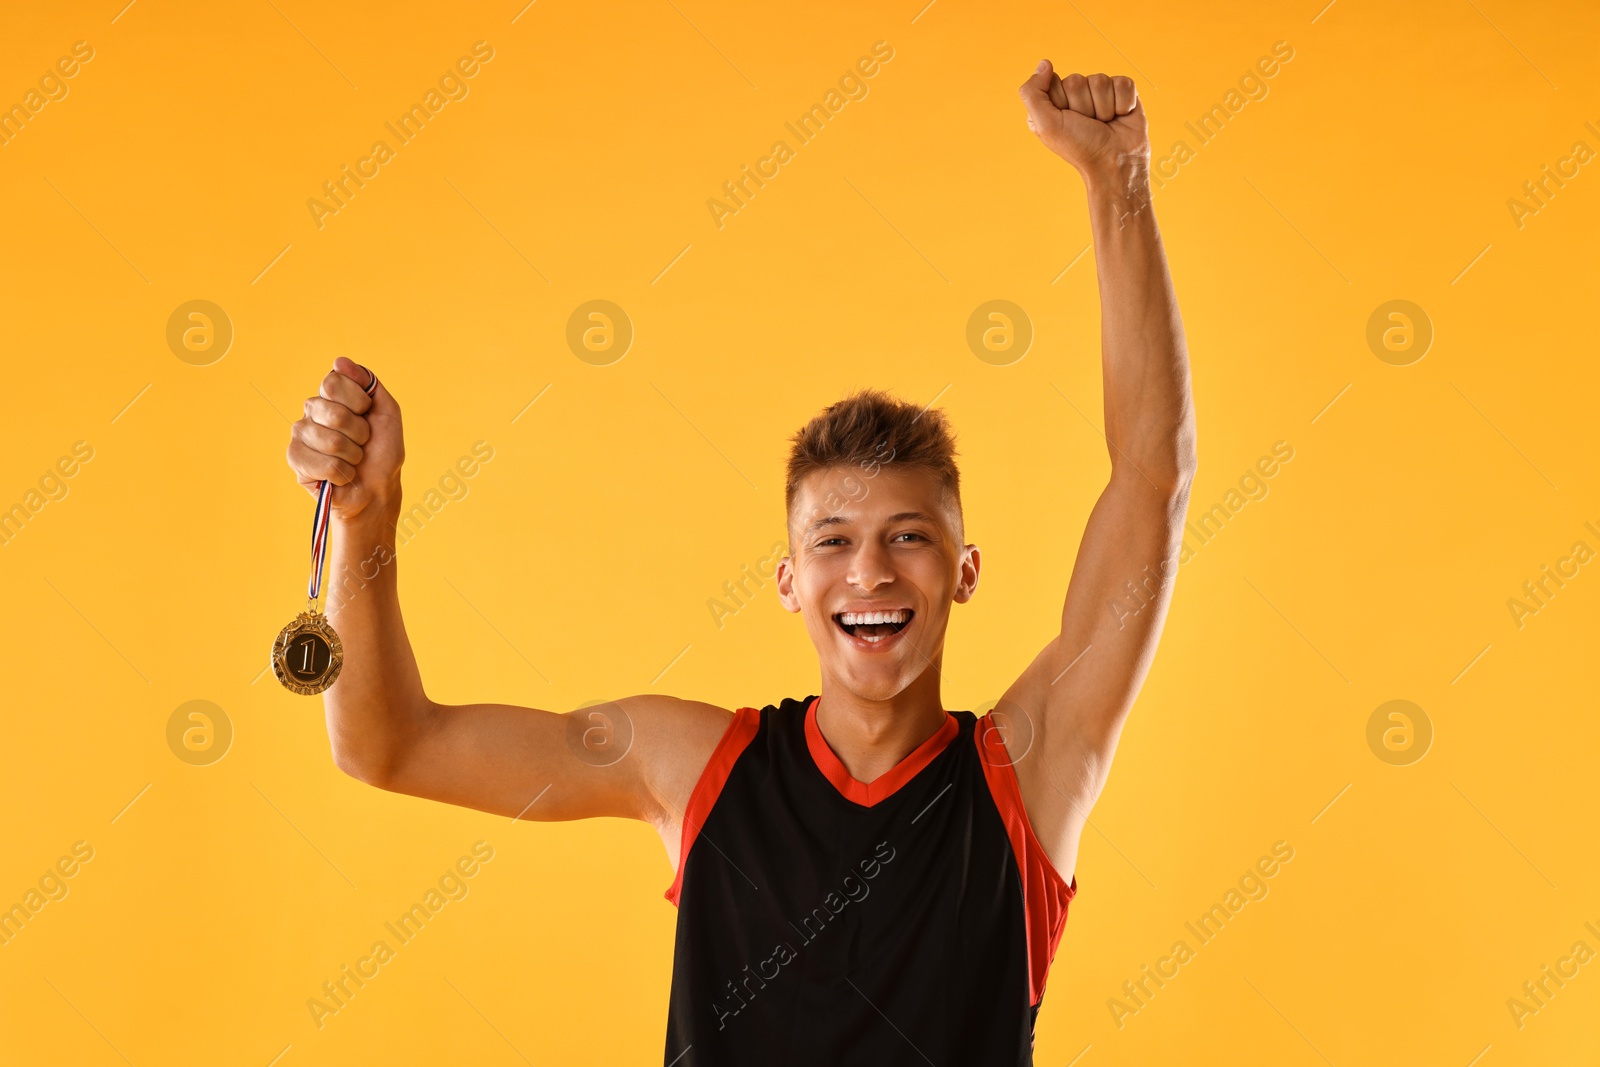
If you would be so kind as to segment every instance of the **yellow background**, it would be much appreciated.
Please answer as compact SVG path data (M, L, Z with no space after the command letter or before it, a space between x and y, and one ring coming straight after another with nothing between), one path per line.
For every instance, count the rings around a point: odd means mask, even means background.
M1279 439L1296 455L1182 572L1165 637L1083 845L1075 900L1038 1024L1038 1063L1589 1064L1600 1047L1600 962L1591 962L1519 1030L1505 1002L1600 923L1595 790L1594 563L1518 629L1505 602L1600 524L1594 444L1597 165L1589 164L1519 229L1505 203L1600 124L1592 5L1471 0L1380 4L832 3L780 11L710 0L364 5L110 1L9 8L0 40L0 103L18 100L79 39L96 55L0 154L6 417L0 427L0 506L10 507L79 439L95 455L0 553L5 610L0 906L21 898L80 839L96 854L0 954L0 1060L81 1064L660 1063L675 912L660 896L672 876L652 830L630 823L522 824L368 789L332 767L318 701L287 694L264 669L272 636L303 605L309 501L283 463L289 421L337 354L373 365L406 410L408 497L418 499L479 439L496 455L399 555L407 623L431 696L554 708L656 689L736 708L817 690L810 642L769 588L718 630L706 603L783 535L781 465L790 432L850 388L875 384L948 410L960 434L969 538L985 549L980 595L952 616L945 705L973 709L993 700L1052 634L1082 524L1109 470L1099 426L1098 296L1089 241L1081 181L1027 132L1015 89L1038 60L1139 79L1158 156L1280 39L1295 57L1155 198L1193 358L1201 460L1191 510L1210 507ZM319 1030L305 1004L479 839L496 850L469 889ZM1296 849L1270 888L1119 1030L1106 1004L1279 839ZM704 204L881 39L896 50L869 87L721 230ZM305 205L479 39L496 57L320 231ZM1037 336L1020 362L989 366L963 340L971 309L998 297L1026 308ZM567 350L566 318L590 298L623 306L637 334L621 361L597 368ZM1386 365L1365 344L1367 316L1391 298L1424 307L1437 336L1420 363ZM168 315L193 298L223 306L237 336L220 362L192 367L166 347ZM1391 767L1366 746L1367 718L1391 698L1423 707L1436 735L1420 763ZM235 737L219 763L191 767L167 748L168 716L195 698L224 708Z

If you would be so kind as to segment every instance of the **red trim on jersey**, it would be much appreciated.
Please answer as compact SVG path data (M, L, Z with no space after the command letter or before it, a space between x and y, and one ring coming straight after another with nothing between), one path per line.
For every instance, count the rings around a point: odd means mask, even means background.
M681 891L683 873L690 851L714 805L736 761L756 734L760 723L760 711L754 708L740 708L735 713L697 781L685 810L680 847L680 856L674 881L664 894L665 899L677 907Z
M805 720L805 731L807 746L817 767L842 796L853 802L870 808L894 793L937 757L959 732L959 722L948 712L941 728L893 767L870 783L863 783L854 778L828 744L816 722L816 710L820 696L813 699L807 709Z
M1013 764L999 729L988 714L979 719L973 734L989 789L1004 823L1022 876L1029 975L1030 1005L1038 1005L1043 995L1046 977L1061 937L1071 900L1077 892L1075 873L1070 885L1063 880L1048 859L1033 830L1024 806Z

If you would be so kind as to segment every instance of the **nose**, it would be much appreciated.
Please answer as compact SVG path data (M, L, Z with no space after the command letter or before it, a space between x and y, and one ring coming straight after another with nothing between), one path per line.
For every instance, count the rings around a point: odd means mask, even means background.
M869 593L880 586L890 584L895 577L887 547L869 539L863 541L852 556L846 579L853 586Z

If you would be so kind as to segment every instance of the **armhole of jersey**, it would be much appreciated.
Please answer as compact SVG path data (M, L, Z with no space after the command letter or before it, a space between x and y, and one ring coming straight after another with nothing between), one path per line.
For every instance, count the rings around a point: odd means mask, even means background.
M988 744L1000 746L1001 757L993 760L984 747L993 727L987 715L979 719L974 731L975 743L991 795L1004 823L1022 877L1029 972L1030 1005L1037 1006L1043 996L1045 981L1062 933L1069 906L1077 891L1076 876L1069 885L1050 862L1036 836L1028 819L1013 765L998 732Z
M735 763L756 733L760 722L760 710L753 708L740 708L735 713L699 778L686 807L681 833L680 856L674 881L664 894L665 899L677 907L681 892L683 873L692 847L704 823L720 794Z

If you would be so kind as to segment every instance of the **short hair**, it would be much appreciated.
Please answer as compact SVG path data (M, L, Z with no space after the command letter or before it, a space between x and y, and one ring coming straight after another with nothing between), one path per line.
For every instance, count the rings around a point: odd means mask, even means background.
M790 522L802 480L811 473L844 467L858 467L867 480L892 463L899 469L923 470L937 477L941 488L941 500L960 537L963 524L955 436L944 412L903 401L880 389L864 388L828 406L794 434L787 464L785 503Z

